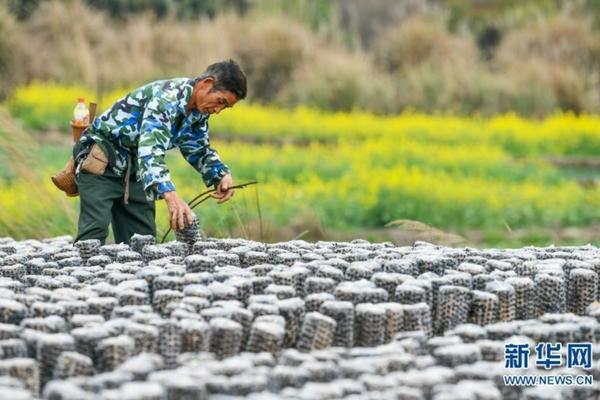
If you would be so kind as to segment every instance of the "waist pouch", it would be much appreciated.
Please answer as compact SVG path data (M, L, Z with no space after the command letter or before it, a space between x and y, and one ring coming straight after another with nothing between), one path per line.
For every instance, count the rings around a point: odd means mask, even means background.
M83 161L82 161L80 170L96 175L103 175L105 171L108 164L108 157L98 144L94 143L91 147L90 151Z
M76 171L83 170L90 173L98 175L102 175L107 168L115 166L116 162L116 152L109 141L97 136L92 137L86 134L83 138L74 145L72 153L74 159Z

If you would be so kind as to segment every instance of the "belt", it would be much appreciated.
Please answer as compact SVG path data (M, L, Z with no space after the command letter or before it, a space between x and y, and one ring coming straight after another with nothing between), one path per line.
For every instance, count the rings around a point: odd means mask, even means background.
M132 153L128 152L128 157L127 170L125 176L125 182L124 203L128 205L129 191L130 180L131 162L131 154Z

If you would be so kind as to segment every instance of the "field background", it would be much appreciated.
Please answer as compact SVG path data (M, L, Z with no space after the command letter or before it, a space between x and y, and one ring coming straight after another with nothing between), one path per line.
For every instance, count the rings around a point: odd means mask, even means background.
M78 1L8 0L0 5L0 198L0 235L24 239L76 233L79 199L65 197L48 179L64 166L71 149L68 122L77 97L98 101L101 112L134 87L154 79L198 75L211 62L229 57L238 60L249 76L249 99L209 120L212 144L233 171L236 183L258 179L259 185L239 190L231 201L221 206L208 201L196 209L206 234L274 241L298 238L319 240L363 238L407 243L422 240L454 245L510 246L599 243L600 165L600 2L590 1L387 1L321 0L307 1L245 0L219 1L132 0ZM178 192L187 200L206 189L197 174L174 149L167 158ZM167 226L166 207L158 202L159 237Z

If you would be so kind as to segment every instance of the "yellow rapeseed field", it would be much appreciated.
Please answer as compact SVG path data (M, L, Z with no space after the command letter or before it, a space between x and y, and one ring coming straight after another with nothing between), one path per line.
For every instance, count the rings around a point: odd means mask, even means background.
M396 219L412 219L451 229L521 227L535 226L556 227L598 223L600 188L583 186L546 161L547 156L589 157L600 153L600 116L560 114L541 120L525 119L515 115L504 115L487 118L405 113L397 116L382 117L359 112L345 113L326 113L305 108L290 110L247 104L241 104L210 119L212 144L232 169L237 182L257 178L261 183L258 189L262 217L278 226L285 226L302 215L315 215L324 226L341 229L383 226ZM31 132L57 128L68 134L68 121L77 96L93 101L95 93L82 87L65 87L43 82L17 89L7 103L7 109ZM257 218L256 189L247 189L236 196L227 208L209 204L198 210L207 226L233 226ZM25 213L18 210L20 202L25 201L28 183L15 181L0 196L0 230L16 226L26 227L36 213L51 222L53 217L40 205ZM174 151L167 158L177 190L186 198L191 198L204 188L199 175ZM103 110L128 91L119 90L104 96L99 108ZM56 223L63 229L74 221L76 212ZM62 194L49 188L48 195L62 205ZM161 229L166 228L166 220L160 204L158 214ZM45 177L55 165L43 167ZM75 211L78 200L70 200Z

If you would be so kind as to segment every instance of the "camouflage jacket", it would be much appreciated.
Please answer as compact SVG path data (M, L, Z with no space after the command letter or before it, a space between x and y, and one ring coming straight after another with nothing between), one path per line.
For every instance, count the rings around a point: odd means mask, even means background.
M79 142L80 148L87 149L95 142L107 144L113 160L109 165L112 171L119 176L125 177L129 155L137 165L136 180L142 180L148 201L163 199L163 193L175 190L164 158L167 150L178 146L183 156L201 175L206 187L216 184L229 172L229 168L222 163L216 151L210 147L208 133L208 116L195 109L188 113L186 107L191 96L193 88L193 80L185 77L151 82L131 92L94 120L91 126L85 130Z

